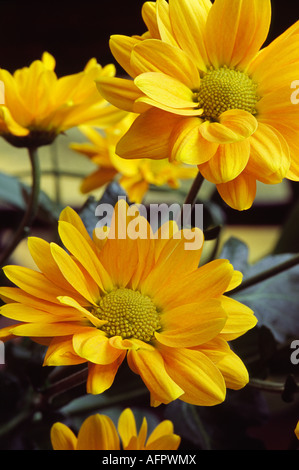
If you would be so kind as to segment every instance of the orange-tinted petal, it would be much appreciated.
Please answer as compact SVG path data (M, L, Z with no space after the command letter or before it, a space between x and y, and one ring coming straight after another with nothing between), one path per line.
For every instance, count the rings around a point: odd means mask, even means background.
M208 301L189 304L164 312L161 318L162 326L161 332L156 332L155 336L158 342L170 347L175 348L193 347L206 342L219 334L225 325L227 317L226 313L219 300L213 299Z
M168 348L162 351L166 369L170 376L173 377L185 392L180 398L182 401L199 406L212 406L220 403L225 399L226 391L225 383L222 375L212 361L199 351L183 349Z
M146 72L160 72L169 76L181 82L191 89L199 88L200 78L198 70L188 55L184 53L184 51L169 44L153 39L149 39L137 44L132 51L131 62L131 66L134 68L135 76Z
M103 365L88 363L87 393L95 394L99 394L110 388L114 381L114 379L119 367L124 359L126 355L126 351L124 351L113 364Z
M155 399L165 404L170 402L181 396L183 391L170 376L166 372L163 359L159 351L155 350L150 352L141 349L137 351L131 350L128 354L128 363L131 368L133 368L133 371L137 371Z
M233 180L226 183L216 185L219 193L222 198L228 205L234 209L239 210L245 210L249 209L252 205L254 201L256 193L256 179L252 176L243 172L238 177Z
M203 122L199 128L199 130L204 138L210 142L213 142L219 144L226 144L239 142L251 136L256 130L258 126L258 120L251 114L249 112L238 109L230 110L223 112L219 118L219 122L211 122L207 121Z
M78 435L77 446L77 450L120 450L120 446L119 439L115 426L112 420L108 416L96 414L88 417L83 423L79 431Z
M137 87L132 80L120 78L101 77L96 81L96 85L101 95L109 102L115 106L126 111L132 112L135 101L142 95L141 91Z
M225 183L234 179L241 174L246 167L250 156L250 143L248 139L238 142L230 144L219 145L219 146L214 156L208 161L198 166L199 170L207 180L215 184Z
M76 450L77 443L77 439L75 435L65 424L57 422L52 425L50 435L51 439L51 443L54 450Z
M217 0L213 5L209 13L206 25L206 46L209 59L212 65L216 67L225 65L233 67L237 66L242 67L246 66L257 53L263 44L267 37L269 30L271 18L271 5L270 0Z
M121 138L116 147L116 153L123 158L144 158L161 159L168 158L169 154L169 139L175 124L180 118L179 116L165 112L161 110L153 108L138 116L126 134Z

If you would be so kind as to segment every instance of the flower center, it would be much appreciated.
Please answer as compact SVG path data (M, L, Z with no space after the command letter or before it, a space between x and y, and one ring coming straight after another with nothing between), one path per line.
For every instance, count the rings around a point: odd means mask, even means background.
M252 114L256 114L256 105L259 99L257 95L257 86L247 74L243 72L234 69L230 69L225 66L218 69L212 69L207 72L201 80L201 84L199 89L195 95L195 99L198 101L199 105L204 111L201 117L206 120L217 121L220 115L227 110L236 109L244 110Z
M147 296L141 294L140 292L125 288L119 288L105 295L100 301L97 308L92 313L100 319L108 322L100 328L110 337L115 336L120 336L124 339L129 338L135 338L146 342L150 342L154 336L154 332L160 328L160 318L157 310L151 299Z

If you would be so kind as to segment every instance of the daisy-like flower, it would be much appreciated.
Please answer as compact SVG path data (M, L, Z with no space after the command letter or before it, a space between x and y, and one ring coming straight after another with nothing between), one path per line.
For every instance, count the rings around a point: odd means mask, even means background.
M100 132L92 126L80 126L80 130L88 138L89 142L85 143L72 143L69 147L89 158L98 168L92 173L83 179L80 190L85 194L93 190L101 187L112 180L118 175L120 184L126 191L131 202L141 203L151 184L157 186L161 186L166 184L173 189L177 189L180 185L180 180L194 178L197 172L195 167L183 165L177 162L171 162L167 159L160 160L140 159L129 160L119 157L115 152L115 148L118 141L125 133L129 128L136 116L129 113L126 117L116 124Z
M37 147L41 145L46 145L52 142L58 134L81 124L97 124L103 126L109 125L123 114L120 110L108 104L99 94L94 81L102 76L110 77L116 74L113 63L103 67L97 63L96 59L91 59L86 65L82 72L58 78L54 70L56 65L54 57L45 51L41 60L36 60L28 67L16 70L13 75L8 70L0 69L0 78L4 91L4 99L0 106L0 135L13 145L20 147Z
M255 326L257 319L249 308L224 294L241 283L242 274L235 270L228 260L216 260L198 268L202 246L202 233L198 228L178 230L175 223L165 223L154 235L147 220L137 213L137 209L121 199L116 205L109 230L96 228L92 241L77 213L70 208L64 209L60 216L59 229L60 238L67 251L58 245L33 237L29 238L29 248L33 259L40 271L18 266L5 266L4 272L9 280L18 287L0 287L0 295L7 303L0 310L1 314L20 323L0 330L0 339L4 340L16 336L25 336L42 341L48 346L43 365L54 366L88 363L87 393L101 394L110 387L121 364L126 357L130 370L139 375L150 392L152 407L178 399L197 405L214 405L225 400L226 387L236 389L244 387L248 381L248 372L242 361L231 349L228 343Z
M197 165L203 177L215 184L222 198L230 206L238 210L250 209L256 194L256 181L268 184L276 184L285 179L299 181L299 132L298 107L291 98L294 91L292 87L299 74L299 22L297 22L269 45L262 48L268 34L271 17L271 0L216 0L213 4L208 0L159 0L145 3L142 12L148 31L141 37L111 36L111 52L132 79L103 77L98 82L99 91L109 101L120 108L141 114L117 145L117 153L124 158L135 158L136 154L155 159L167 158Z
M139 432L137 430L135 418L131 409L127 408L121 414L118 421L117 430L112 420L108 416L97 414L89 417L83 422L76 438L72 430L64 424L59 422L54 424L51 429L51 439L53 450L177 450L180 444L181 438L174 433L173 425L171 421L165 420L158 424L147 439L147 431L148 427L146 418L144 416Z

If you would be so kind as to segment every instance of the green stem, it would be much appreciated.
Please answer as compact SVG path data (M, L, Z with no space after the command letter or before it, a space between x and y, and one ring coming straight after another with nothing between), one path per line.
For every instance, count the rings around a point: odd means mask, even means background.
M57 396L87 381L88 373L88 368L86 367L80 371L73 374L58 381L52 385L49 386L45 391L41 393L41 398L44 403L49 403Z
M266 280L287 270L299 264L299 253L290 259L274 267L267 270L256 275L251 278L245 280L241 285L234 289L231 293L235 294L236 293L252 286Z
M184 204L189 204L194 205L195 202L199 191L203 183L204 179L200 172L198 172L197 176L196 176L190 189L186 197Z
M198 172L197 176L196 176L188 193L184 202L184 205L189 205L191 206L191 211L194 205L195 204L198 193L204 181L204 177L202 176L200 172ZM180 224L184 223L183 222L183 211L184 206L183 206L180 214L179 214L177 222Z
M27 208L24 215L22 220L14 236L10 243L3 252L0 258L0 266L3 266L6 261L13 252L19 243L27 234L36 216L38 208L38 203L40 188L40 168L38 155L37 148L28 148L28 152L30 160L31 166L32 181L31 192Z

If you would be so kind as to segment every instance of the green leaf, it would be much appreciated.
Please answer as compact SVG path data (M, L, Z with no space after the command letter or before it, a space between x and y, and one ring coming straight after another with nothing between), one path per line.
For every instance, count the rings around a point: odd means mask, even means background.
M25 209L25 205L26 206L23 194L23 186L17 178L8 175L0 172L0 200L4 201L13 206L21 209Z
M31 189L30 185L28 185L22 182L17 178L0 172L0 200L7 203L12 206L22 210L25 210L27 206L27 202ZM50 219L58 220L60 212L62 208L57 207L55 203L51 199L44 191L40 191L39 196L39 216L47 221Z
M270 329L276 341L282 343L293 337L298 337L299 333L299 323L298 319L299 309L299 265L298 265L258 283L235 293L231 293L232 297L251 308L258 319L258 326L265 326ZM222 258L229 259L235 269L239 270L244 274L243 282L284 262L292 258L294 255L289 253L276 255L269 255L253 265L248 263L248 246L238 239L232 238L226 243L220 256Z

